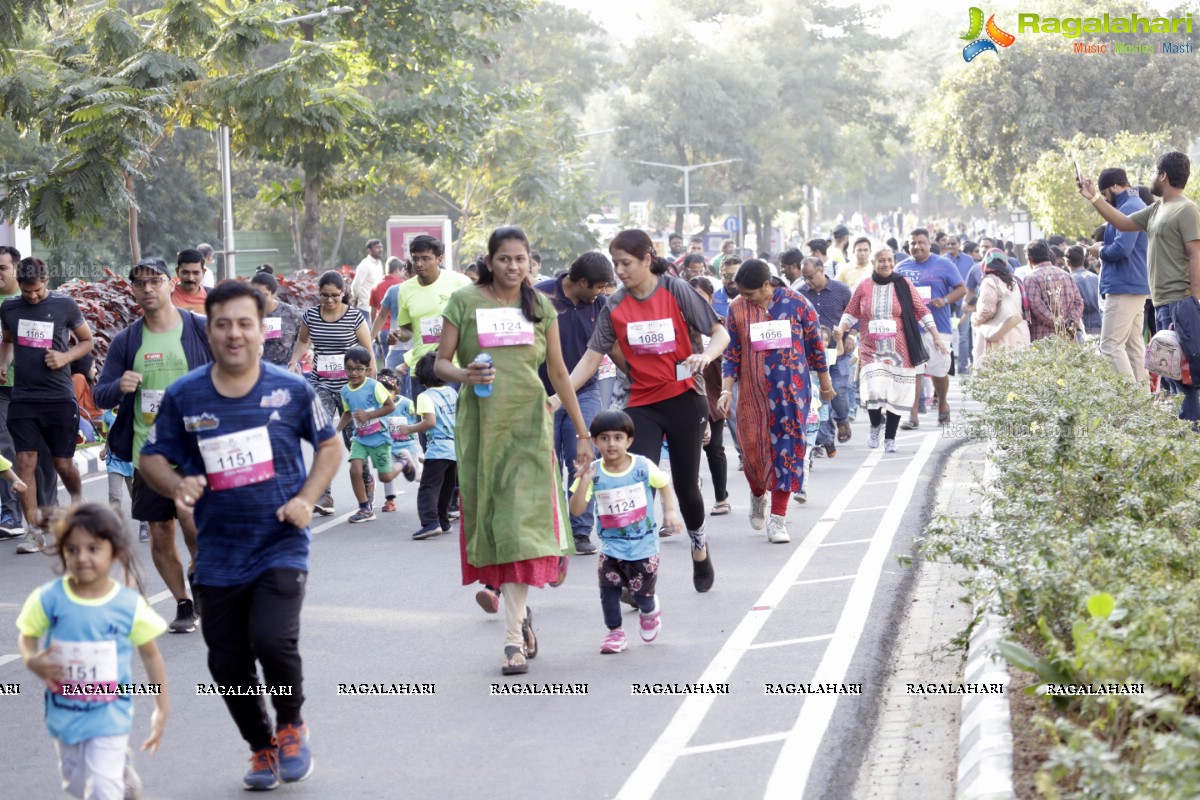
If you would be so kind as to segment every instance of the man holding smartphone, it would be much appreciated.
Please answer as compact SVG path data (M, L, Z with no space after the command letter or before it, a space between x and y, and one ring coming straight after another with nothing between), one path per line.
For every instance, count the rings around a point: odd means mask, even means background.
M1183 152L1171 151L1159 157L1155 165L1156 174L1151 187L1152 194L1160 199L1152 205L1128 215L1111 205L1091 179L1080 179L1080 194L1096 206L1097 210L1114 229L1130 233L1147 233L1148 279L1157 325L1160 330L1170 327L1180 304L1190 299L1200 301L1200 208L1182 194L1190 175L1190 159ZM1194 422L1200 420L1200 396L1194 387L1164 378L1163 383L1171 392L1185 395L1179 417Z

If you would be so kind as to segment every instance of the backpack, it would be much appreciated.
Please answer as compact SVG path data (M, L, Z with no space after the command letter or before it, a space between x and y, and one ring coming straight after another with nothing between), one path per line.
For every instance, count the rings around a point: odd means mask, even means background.
M1146 348L1144 364L1146 371L1190 385L1192 383L1189 362L1183 350L1178 334L1173 330L1160 330L1152 338Z

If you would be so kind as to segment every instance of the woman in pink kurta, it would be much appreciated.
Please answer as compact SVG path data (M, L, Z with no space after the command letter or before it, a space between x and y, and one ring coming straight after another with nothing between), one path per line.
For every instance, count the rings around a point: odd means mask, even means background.
M901 415L909 413L915 400L915 392L928 356L921 342L919 325L928 331L940 352L948 352L947 345L937 332L932 315L909 280L893 272L895 264L893 251L885 247L874 254L872 275L858 284L838 326L839 335L857 323L861 334L859 390L860 403L867 408L871 421L868 447L877 447L882 433L886 452L895 452L895 436Z

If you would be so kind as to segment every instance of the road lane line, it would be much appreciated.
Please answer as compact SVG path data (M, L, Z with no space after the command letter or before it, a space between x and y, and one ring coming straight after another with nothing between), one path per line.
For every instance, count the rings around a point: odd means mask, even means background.
M13 661L21 659L19 654L8 654L6 655L0 656L0 666L2 666Z
M798 580L792 584L795 586L814 584L851 580L853 580L856 576L854 575L802 580Z
M701 683L725 683L779 602L787 593L817 551L817 547L833 527L834 523L818 522L800 543L797 549L776 575L750 611L745 615L697 680ZM715 697L706 695L688 695L657 739L650 747L617 794L618 800L650 800L687 746L712 706ZM829 513L834 516L851 501L865 484L882 457L882 451L876 450L869 454L830 505Z
M818 545L821 547L831 547L869 543L873 541L872 537L863 539L834 542L829 542Z
M940 436L936 433L929 433L919 447L917 459L896 491L888 510L881 518L871 545L862 561L837 626L833 641L828 645L813 678L812 683L843 683L867 621L884 563L889 556L893 540L927 462ZM838 695L811 695L806 697L795 724L779 753L764 795L765 800L792 800L804 796L815 758L832 718Z
M769 743L784 740L788 737L788 732L783 732L711 744L685 748L680 755L695 755Z
M793 645L832 639L834 634L827 634L777 641L751 644L745 649L752 650Z
M855 508L849 508L844 510L843 513L885 510L889 507L883 504L882 506L878 506Z

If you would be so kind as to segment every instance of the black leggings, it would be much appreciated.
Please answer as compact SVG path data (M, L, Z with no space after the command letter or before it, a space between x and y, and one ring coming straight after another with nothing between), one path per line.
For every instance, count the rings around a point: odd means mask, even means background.
M709 444L703 447L706 456L712 479L716 502L723 502L728 499L727 484L727 459L723 442L723 433L725 425L725 420L710 421L711 436Z
M656 464L660 458L664 434L668 443L673 487L677 495L681 514L688 531L701 531L706 517L703 498L699 488L699 468L704 426L707 420L707 400L700 395L690 390L678 396L649 405L626 408L634 423L636 436L630 450L635 454L644 456Z
M896 436L900 420L900 416L889 411L886 414L886 426L884 436L884 440L894 440ZM882 409L868 409L870 423L874 428L884 424L883 416L884 412Z

